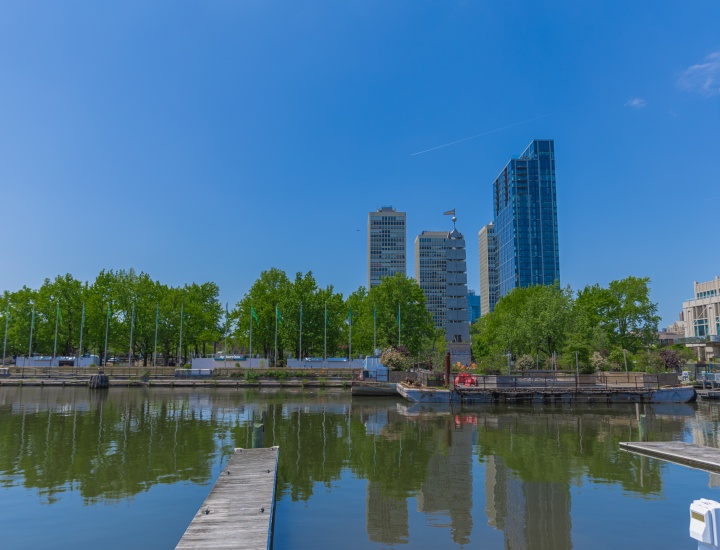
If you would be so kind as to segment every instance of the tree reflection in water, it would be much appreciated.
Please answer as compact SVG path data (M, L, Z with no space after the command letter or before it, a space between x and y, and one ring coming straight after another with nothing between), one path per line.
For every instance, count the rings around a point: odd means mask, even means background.
M46 503L55 503L66 490L78 491L87 504L122 501L162 484L212 482L213 465L227 460L234 448L253 446L253 422L264 421L264 444L280 446L277 498L309 502L320 487L327 491L348 472L365 481L365 530L369 542L384 544L411 543L409 502L413 500L430 525L448 529L453 544L470 545L479 511L473 511L473 486L484 487L484 514L489 527L503 532L506 548L571 548L571 487L587 483L618 484L624 491L647 498L659 498L663 491L661 464L620 451L617 442L638 437L633 409L621 406L498 406L422 409L391 400L352 400L346 392L261 392L256 390L112 389L106 392L75 388L0 388L0 482L6 487L21 485L39 491ZM681 439L688 418L694 419L694 408L667 415L656 414L652 408L648 412L648 440ZM698 428L699 434L716 434L717 417Z

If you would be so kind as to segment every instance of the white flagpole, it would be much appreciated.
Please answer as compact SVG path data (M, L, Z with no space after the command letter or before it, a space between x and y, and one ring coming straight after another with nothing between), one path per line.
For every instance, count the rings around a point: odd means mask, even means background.
M156 305L156 311L155 334L154 340L153 363L153 367L156 368L157 350L158 325L159 317L159 302Z
M182 347L183 327L184 307L184 303L181 303L180 335L179 350L179 367L182 362L183 357L182 352Z
M323 366L326 367L327 355L327 326L328 322L327 313L327 305L325 301L324 308L324 361Z
M398 304L398 319L397 317L398 323L398 348L401 344L401 315L400 304Z
M4 339L3 348L2 367L5 364L6 352L7 337L9 317L9 304L10 302L8 298L6 307L5 324Z
M375 350L377 349L376 336L376 307L374 304L373 309L373 354L375 354Z
M109 329L110 311L110 303L108 303L108 307L106 321L106 327L105 344L104 349L103 366L106 367L107 357L108 334Z
M227 367L227 343L228 323L228 319L229 315L228 308L228 302L226 302L226 311L224 337L224 365L226 369Z
M32 343L34 327L35 308L34 304L33 304L31 316L31 321L30 338L29 349L28 358L32 357Z
M81 320L80 335L79 344L77 358L76 367L80 367L80 360L82 356L82 346L83 334L85 318L85 305L83 301L82 306Z
M352 361L352 324L353 320L352 315L352 310L350 310L350 314L349 335L349 361Z
M133 348L133 335L134 323L135 309L135 305L133 302L132 306L131 313L130 338L129 353L128 359L130 368L132 366Z
M300 365L302 365L302 322L303 316L302 301L300 304L300 309L299 332L299 349L298 360L300 361Z
M58 324L59 306L59 302L60 301L56 302L56 312L55 333L54 340L53 355L52 360L54 361L56 354L57 339L58 331ZM52 366L52 361L51 364Z
M274 351L274 355L273 364L276 368L277 366L277 345L278 323L278 304L276 304L275 317L275 328Z
M250 337L249 348L251 363L250 361L250 366L252 366L252 360L253 356L252 351L252 333L253 327L252 304L251 306L249 319L250 325Z

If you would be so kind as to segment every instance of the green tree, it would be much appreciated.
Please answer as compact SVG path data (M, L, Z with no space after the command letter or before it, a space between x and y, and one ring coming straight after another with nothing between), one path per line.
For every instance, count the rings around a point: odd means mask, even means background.
M285 272L275 267L269 270L263 271L242 299L237 304L231 316L237 320L236 338L249 348L250 342L250 324L252 321L252 345L254 354L260 351L264 355L274 354L276 308L281 303L285 304L291 284ZM282 339L279 343L279 353L282 358Z
M597 285L589 286L579 292L576 301L577 309L586 320L589 331L599 326L605 336L609 347L619 347L635 352L652 341L656 332L659 319L657 315L657 305L650 300L650 278L629 277L624 279L612 281L606 289Z
M400 344L405 347L414 355L420 351L424 340L433 334L432 316L426 309L425 295L415 280L400 273L385 278L368 292L359 309L359 313L352 329L358 332L358 341L362 352L368 354L372 353L373 331L374 320L377 332L377 345L381 348L392 346L396 347Z

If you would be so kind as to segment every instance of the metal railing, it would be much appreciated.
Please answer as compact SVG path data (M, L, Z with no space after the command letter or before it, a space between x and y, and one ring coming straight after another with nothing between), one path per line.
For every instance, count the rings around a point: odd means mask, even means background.
M571 391L588 390L618 390L627 389L631 390L658 389L668 383L668 377L656 374L639 373L587 374L581 374L561 372L531 373L526 372L507 375L479 375L467 373L453 373L451 382L454 389L513 390L519 391L526 390L567 390Z

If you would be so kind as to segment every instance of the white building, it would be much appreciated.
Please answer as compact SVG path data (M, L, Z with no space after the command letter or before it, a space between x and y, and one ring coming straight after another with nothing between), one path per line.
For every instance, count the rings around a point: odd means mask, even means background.
M685 337L677 340L676 342L695 349L698 359L709 360L720 355L720 277L716 276L714 280L702 283L694 282L694 299L683 302L683 318L685 322Z

